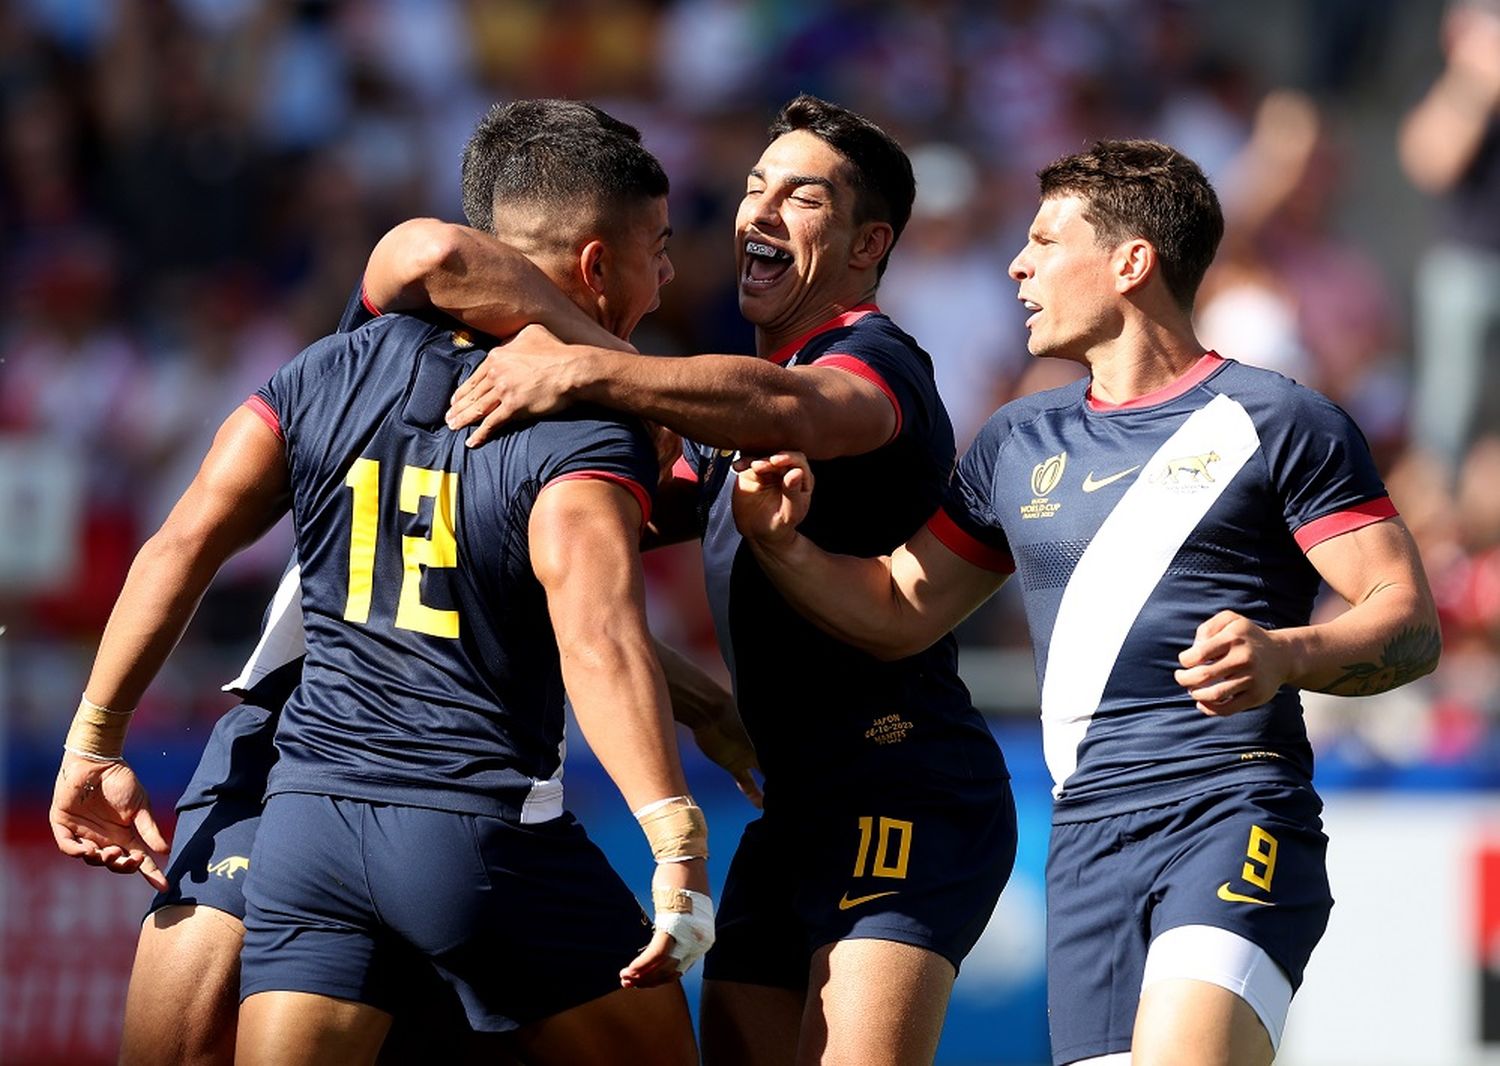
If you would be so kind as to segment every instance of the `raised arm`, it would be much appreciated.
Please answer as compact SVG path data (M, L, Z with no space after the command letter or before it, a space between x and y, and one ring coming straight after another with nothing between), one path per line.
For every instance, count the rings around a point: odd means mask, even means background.
M653 834L651 813L683 810L687 789L676 748L666 685L646 623L643 575L636 543L643 515L638 503L625 489L603 480L573 479L553 481L539 493L529 521L532 567L544 588L561 659L562 674L576 718L596 755L647 832L658 860L652 895L657 904L657 934L648 948L622 972L622 984L652 984L671 977L676 957L685 969L711 942L711 908L707 902L706 831L698 812L694 828L689 815L680 815L685 832L667 843ZM670 900L686 890L698 894L687 914L708 920L706 942L694 943L692 937L704 930L684 929L669 937ZM691 838L685 853L679 845Z
M1455 186L1467 171L1500 110L1500 15L1475 5L1457 5L1446 15L1444 31L1447 66L1418 104L1408 113L1401 127L1398 144L1401 163L1412 183L1428 193L1443 193Z
M691 439L715 447L763 453L784 447L821 459L870 452L889 441L898 426L893 401L875 383L843 370L815 366L786 368L749 356L708 354L685 357L633 356L593 346L565 345L542 329L531 327L493 353L455 393L448 424L455 428L481 421L468 440L472 446L484 441L493 428L516 419L542 416L577 402L591 402L646 418Z
M425 217L400 223L379 240L367 264L364 282L366 299L381 311L437 309L491 336L507 337L531 323L544 323L553 333L569 341L628 351L630 347L586 315L527 257L493 235L463 226Z
M1401 519L1393 517L1325 540L1308 550L1308 558L1332 589L1351 605L1348 611L1325 623L1267 631L1235 612L1221 612L1199 625L1194 644L1180 655L1182 667L1175 676L1206 714L1228 714L1265 704L1282 684L1339 695L1369 695L1393 689L1433 670L1439 660L1441 641L1436 609L1414 542Z
M958 624L999 588L1006 576L965 561L924 528L888 557L864 558L829 554L796 531L810 505L813 478L804 456L784 453L746 463L739 473L733 502L736 523L751 545L760 564L789 603L826 632L879 658L892 661L924 650Z
M159 889L166 883L149 852L167 847L150 815L145 793L121 755L132 711L184 631L212 578L233 553L253 542L285 512L290 498L281 439L247 407L241 407L223 423L196 477L159 530L138 552L104 631L80 708L69 731L49 818L61 851L121 873L138 869Z

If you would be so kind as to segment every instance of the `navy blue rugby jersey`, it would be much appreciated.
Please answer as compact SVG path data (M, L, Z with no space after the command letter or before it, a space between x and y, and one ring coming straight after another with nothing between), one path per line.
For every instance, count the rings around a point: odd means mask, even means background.
M766 776L768 802L779 793L845 795L852 790L961 789L965 780L1003 778L1006 772L999 750L956 671L956 644L950 634L916 657L886 663L833 639L797 613L772 585L733 523L733 454L687 442L684 456L698 482L706 583L721 651L731 673L738 706ZM830 320L770 357L780 365L818 365L852 372L879 386L895 408L897 425L892 440L868 454L812 462L817 487L802 532L830 552L867 556L889 553L914 533L938 506L952 471L955 449L951 424L936 390L930 357L873 305L863 305Z
M285 570L271 601L264 612L260 636L241 671L234 679L222 686L221 690L241 697L245 702L277 712L300 681L301 660L305 652L300 599L300 567L294 555ZM383 313L369 300L362 280L348 300L337 327L339 333L349 333ZM276 719L274 715L267 724L274 730Z
M1034 646L1047 762L1054 780L1057 819L1100 816L1170 802L1225 781L1224 772L1234 767L1235 780L1311 781L1312 761L1297 689L1284 686L1267 705L1227 717L1204 716L1173 677L1180 652L1191 645L1198 625L1227 608L1267 628L1307 625L1321 580L1304 552L1328 538L1395 515L1360 430L1332 401L1279 375L1207 353L1183 378L1158 392L1116 407L1092 399L1086 380L1008 403L992 416L960 463L947 499L928 527L952 550L980 566L1017 574Z
M467 433L448 431L442 420L451 392L485 355L467 332L414 316L388 315L311 345L246 403L283 435L289 465L307 652L301 683L283 710L268 793L300 791L539 822L562 810L563 684L543 590L530 568L527 521L539 490L554 480L576 477L604 478L631 490L647 514L656 480L655 451L638 422L586 407L510 430L476 450L463 447Z
M381 317L383 313L369 298L362 278L347 300L336 331L342 333L351 332L375 318Z

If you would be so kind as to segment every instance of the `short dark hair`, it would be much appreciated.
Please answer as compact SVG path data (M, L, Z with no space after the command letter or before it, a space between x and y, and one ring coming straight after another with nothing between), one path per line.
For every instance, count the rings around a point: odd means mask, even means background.
M606 234L630 220L632 210L644 201L669 195L669 181L658 160L636 140L602 127L565 124L534 134L513 146L500 162L493 183L493 203L504 208L538 206L570 209L581 223Z
M1155 248L1166 286L1182 308L1190 310L1198 288L1214 256L1224 232L1224 217L1213 187L1197 164L1170 146L1151 140L1099 140L1087 151L1059 159L1038 172L1042 199L1075 194L1086 202L1084 217L1092 224L1102 245L1112 246L1131 238L1144 238Z
M505 159L519 144L544 131L563 128L602 129L639 144L641 136L636 128L615 118L593 104L570 99L526 99L492 106L480 121L463 149L461 168L462 205L466 219L473 228L488 232L494 229L495 184Z
M770 141L796 130L805 130L827 143L849 162L855 194L854 221L859 224L873 219L889 223L893 231L893 242L877 268L877 278L884 273L890 254L909 219L915 195L915 181L910 160L897 141L876 124L850 110L808 94L800 94L785 105L769 128Z

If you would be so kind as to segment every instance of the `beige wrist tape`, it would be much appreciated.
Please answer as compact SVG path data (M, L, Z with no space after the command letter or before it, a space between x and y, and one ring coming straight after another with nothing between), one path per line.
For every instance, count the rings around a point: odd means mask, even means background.
M85 696L81 699L63 746L86 756L114 759L122 755L124 742L133 711L114 711L94 703Z
M652 893L654 908L657 912L668 913L693 914L693 902L692 897L688 890L673 888L653 888Z
M703 813L690 797L678 796L646 806L636 817L649 842L656 861L661 862L683 861L708 858L708 829Z

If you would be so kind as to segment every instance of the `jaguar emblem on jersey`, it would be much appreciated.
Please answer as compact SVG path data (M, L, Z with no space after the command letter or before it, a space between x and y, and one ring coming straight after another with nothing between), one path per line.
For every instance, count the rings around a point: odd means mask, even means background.
M216 876L224 877L232 880L238 872L249 869L249 859L243 856L233 855L225 858L207 867L207 872Z
M454 330L451 337L452 342L456 347L463 348L469 348L474 346L474 341L472 336L467 330Z
M1150 482L1174 488L1194 488L1212 484L1215 480L1210 470L1211 465L1221 461L1221 457L1215 450L1204 453L1167 459L1164 464L1152 472L1149 478Z
M1067 453L1063 452L1045 459L1032 469L1030 484L1033 494L1032 503L1021 506L1020 512L1023 519L1051 518L1062 505L1048 501L1047 497L1061 482L1067 461Z

